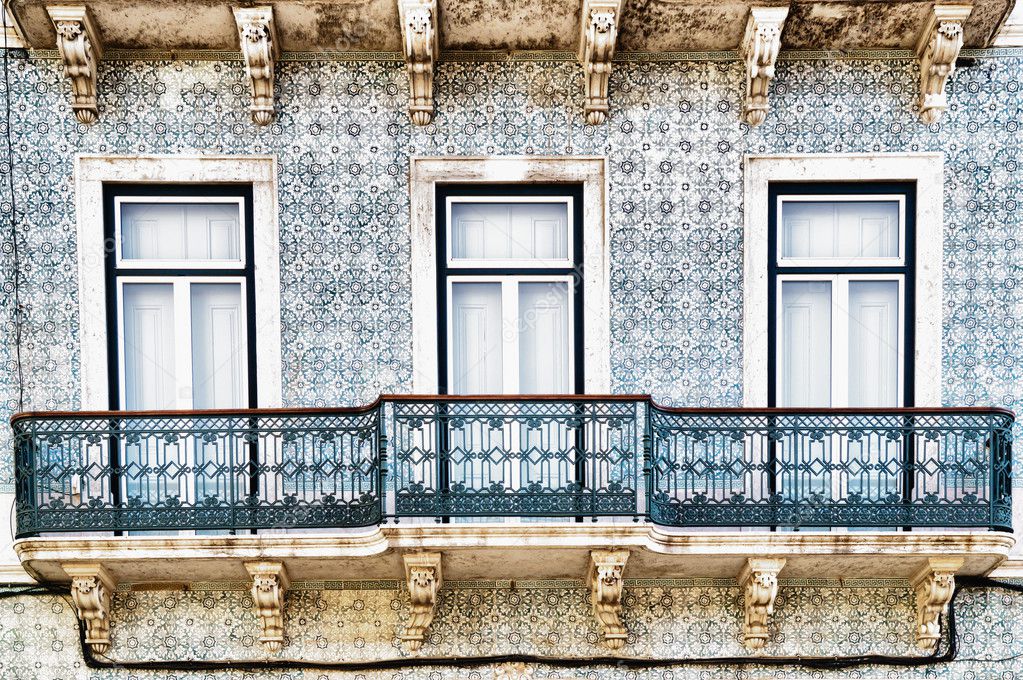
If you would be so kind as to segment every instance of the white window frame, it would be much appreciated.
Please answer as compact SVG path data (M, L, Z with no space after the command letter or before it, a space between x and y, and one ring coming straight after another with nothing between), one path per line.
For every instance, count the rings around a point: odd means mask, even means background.
M905 276L901 274L860 273L838 274L796 274L789 273L776 275L776 327L778 336L776 343L776 403L780 403L782 387L781 378L784 374L784 334L782 295L782 284L787 281L826 282L831 283L831 381L830 408L848 407L849 377L848 373L849 357L849 331L848 300L849 284L858 281L874 281L897 282L899 294L898 335L897 406L903 406L905 394Z
M776 239L777 265L787 267L821 267L854 266L870 267L879 266L904 266L906 257L905 233L906 217L905 196L900 194L829 194L813 195L793 193L777 196L777 206L778 225ZM783 252L783 241L784 219L783 204L795 202L899 202L898 243L898 257L889 258L841 257L800 258L784 257Z
M454 386L454 344L453 340L454 320L452 311L453 285L457 283L500 283L502 287L502 329L516 327L519 322L519 295L517 289L519 283L565 283L568 291L568 355L569 385L566 393L574 393L575 386L575 297L573 275L546 275L539 273L535 275L468 275L448 274L446 287L447 303L447 360L448 386ZM513 395L520 394L520 333L502 332L503 356L502 377L503 393Z
M915 352L913 358L915 407L942 406L942 357L943 155L939 153L864 153L848 154L749 155L744 158L744 277L743 341L744 407L765 408L768 403L768 290L772 283L768 274L768 243L769 183L774 182L802 182L911 181L916 183L915 245L916 253L914 273L916 294L914 325Z
M496 269L525 268L573 268L574 236L574 200L572 196L549 196L545 195L527 196L466 196L449 196L446 200L445 240L447 252L446 259L448 268L492 268ZM479 203L562 204L567 206L567 240L566 257L561 259L525 258L510 258L506 259L488 258L453 258L453 232L452 209L454 203Z
M115 196L114 201L114 222L115 260L119 269L147 269L168 268L213 269L242 268L246 265L245 238L246 213L243 197L223 196L133 196ZM237 249L238 247L239 259L149 259L133 258L125 259L122 254L122 224L121 209L123 204L142 204L160 203L171 204L234 204L238 206L239 214Z
M438 258L436 250L437 210L444 208L436 205L436 184L441 183L529 184L534 183L580 183L584 186L583 222L584 310L584 360L586 368L583 391L588 394L607 394L610 390L610 278L606 158L586 156L542 157L512 156L468 157L414 158L410 159L411 237L410 277L413 282L436 282ZM436 394L438 390L437 305L437 285L412 285L412 308L413 392L420 394Z
M103 186L107 183L251 184L253 192L253 220L254 277L252 290L247 292L255 298L256 327L259 343L257 355L257 405L262 408L280 407L282 400L281 326L280 319L280 244L277 204L277 164L274 156L188 155L154 155L132 156L78 154L75 158L77 237L78 252L81 377L81 409L86 410L107 410L110 405L107 350L109 341L106 314L105 244Z
M172 286L174 301L175 325L175 368L178 379L175 409L193 410L192 380L193 372L191 289L193 284L214 283L239 283L242 308L247 309L247 289L245 276L233 276L117 276L116 305L119 391L122 409L126 394L126 381L123 288L125 284L159 284ZM242 392L248 399L249 387L248 374L252 349L247 331L247 320L243 318L241 324L242 340L246 353L243 374Z

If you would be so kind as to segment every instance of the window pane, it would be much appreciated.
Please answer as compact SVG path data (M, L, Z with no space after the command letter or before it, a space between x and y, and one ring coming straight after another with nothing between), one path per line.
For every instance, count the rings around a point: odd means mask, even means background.
M783 281L781 288L781 327L782 341L779 349L781 370L780 407L826 407L831 405L831 283L824 281Z
M121 208L121 258L127 260L227 260L242 261L239 245L240 223L239 205L235 203L122 203Z
M785 258L899 258L899 201L782 201L782 235L781 254Z
M895 281L850 281L849 289L849 405L856 407L894 407L898 405L899 339L899 283Z
M246 392L247 354L245 334L245 318L240 283L196 283L191 286L193 397L193 407L198 409L217 408L239 408L247 406Z
M173 284L123 284L123 317L124 373L125 393L123 397L124 408L131 410L148 410L177 408L177 379L175 363L175 330Z
M456 394L497 394L503 392L502 291L501 283L453 283L452 287L451 326L452 392Z
M451 251L453 259L540 260L568 260L568 207L566 203L525 203L453 202L451 206Z
M567 282L546 282L542 283L519 283L520 392L524 394L560 394L571 392L570 360L569 288Z

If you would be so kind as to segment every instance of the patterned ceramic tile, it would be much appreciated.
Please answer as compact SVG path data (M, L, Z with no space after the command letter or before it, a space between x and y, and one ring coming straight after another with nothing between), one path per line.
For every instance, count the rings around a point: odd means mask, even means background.
M411 154L597 154L609 157L612 284L612 372L615 391L649 391L668 404L733 405L741 402L742 155L768 152L939 151L945 153L944 396L946 403L1020 406L1023 375L1020 359L1020 179L1023 57L983 57L957 73L950 86L952 108L939 125L921 126L914 117L915 64L910 60L780 61L768 122L752 131L737 123L742 73L736 62L617 63L613 72L611 122L595 129L581 124L581 78L572 62L441 63L437 77L438 117L433 125L416 130L407 121L404 65L391 62L285 62L278 68L279 122L263 130L249 124L244 67L237 61L105 61L101 67L102 119L88 130L76 124L67 107L68 88L57 63L11 54L11 125L21 261L25 408L75 408L78 403L78 322L72 160L75 153L273 153L279 157L285 401L311 405L366 402L381 392L407 390L412 376L407 172ZM580 590L475 588L447 592L427 651L461 654L518 650L582 654L591 653L594 631ZM1018 647L1023 624L1023 599L1013 594L968 592L960 599L961 662L921 669L866 667L840 674L758 666L682 666L637 671L540 667L539 677L600 679L926 678L1019 680ZM114 651L120 659L262 657L247 594L209 590L189 593L118 593ZM393 670L341 675L318 671L156 673L83 667L68 603L58 597L0 599L0 676L15 678L388 678L491 678L494 669ZM785 588L779 600L774 644L798 654L910 653L909 592L901 589ZM737 591L725 587L632 586L626 612L635 651L665 656L739 654ZM394 654L394 627L408 600L398 592L296 590L289 605L290 654L332 660ZM0 417L17 409L11 238L4 228L0 240ZM9 430L0 427L0 484L12 481ZM11 214L11 194L1 183L0 214ZM10 156L0 143L0 176L10 174Z
M257 626L248 594L231 591L180 592L150 591L117 594L112 622L113 646L103 660L110 668L85 670L71 606L66 598L42 595L0 599L0 672L6 679L127 678L360 678L364 680L494 678L494 668L404 668L399 670L347 672L304 669L259 672L195 671L148 672L132 666L142 661L251 661L268 657L254 636ZM758 663L705 665L681 664L634 670L613 666L537 667L535 677L642 680L857 678L926 678L1019 680L1017 633L1023 629L1023 595L996 590L967 589L955 605L960 652L955 663L904 668L879 664L832 672ZM462 657L517 653L577 658L601 654L582 588L513 589L484 587L443 590L438 614L421 657ZM909 590L893 588L785 588L780 595L771 645L772 654L812 656L883 654L899 657L920 654L912 648L912 605ZM407 603L407 592L378 590L301 590L289 594L286 617L288 640L278 658L331 663L407 656L393 638ZM644 587L627 589L624 614L631 633L626 653L631 657L668 659L748 656L734 635L742 619L737 588Z
M279 70L280 120L261 130L248 123L243 66L235 61L104 62L100 72L104 114L96 127L82 128L68 114L66 85L56 62L15 58L11 63L16 196L21 219L26 407L73 408L77 402L77 316L71 161L75 152L148 153L273 153L279 156L285 401L292 404L365 403L381 391L408 389L411 373L407 170L410 154L598 154L610 157L613 389L650 392L669 404L734 405L741 402L741 160L743 153L936 150L946 153L945 399L948 404L1018 404L1020 388L1018 310L1020 199L1020 57L988 58L958 72L951 86L951 109L940 125L922 126L914 118L915 65L911 60L781 61L768 122L755 131L737 123L742 74L735 62L620 63L614 68L612 121L601 127L584 126L579 111L581 80L571 62L443 63L437 74L437 122L423 129L411 127L403 110L406 88L403 65L391 62L285 62ZM0 402L8 413L16 407L12 359L12 301L9 293L0 304L4 313ZM1 477L10 480L9 447L3 446ZM5 231L3 256L10 259L10 237Z

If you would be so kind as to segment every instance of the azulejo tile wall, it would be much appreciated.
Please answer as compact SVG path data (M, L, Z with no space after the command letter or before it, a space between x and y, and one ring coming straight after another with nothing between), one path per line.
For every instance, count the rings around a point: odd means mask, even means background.
M1020 406L1023 377L1020 330L1021 137L1023 55L984 56L957 73L951 85L951 109L939 125L924 127L914 119L915 65L910 59L781 61L768 122L754 131L737 123L743 72L735 62L618 63L613 71L611 122L596 128L582 124L579 67L567 62L442 63L437 73L437 122L420 130L407 122L404 64L388 62L284 62L278 70L279 121L261 130L248 121L245 73L240 61L104 61L101 67L102 121L88 130L73 122L59 64L13 52L9 63L14 186L19 232L25 409L64 409L78 406L78 318L72 164L74 153L273 153L279 157L285 402L310 405L367 402L381 392L406 390L412 380L407 172L411 154L595 154L609 157L612 282L612 378L615 391L650 392L667 404L735 405L741 402L742 155L753 152L941 151L946 155L943 395L947 404ZM254 629L250 603L239 593L121 594L114 631L119 658L211 657L225 649L249 659L262 652L242 632ZM780 613L785 645L795 653L907 652L909 592L826 590L785 593ZM528 606L505 613L506 591L454 591L437 627L438 644L493 649L529 644L540 651L555 632L559 643L589 650L590 624L579 589L556 590L557 607L545 604L552 592L530 593ZM5 678L209 677L205 672L151 673L82 667L69 606L61 598L0 599L0 668ZM631 590L630 624L651 653L738 654L735 593L712 589L667 593L653 586ZM1018 678L1018 661L986 661L1012 656L1023 624L1023 600L991 591L962 596L963 659L981 659L925 669L866 668L832 677ZM361 653L348 621L369 626L362 649L391 651L388 633L398 593L365 594L359 615L353 593L302 593L288 612L320 631L291 641L303 654L328 656L348 639L351 654ZM0 243L0 417L18 409L12 240L4 228ZM541 668L541 678L806 678L800 669L720 666L646 670ZM366 672L365 678L490 678L492 670L443 669ZM9 429L0 427L0 482L7 491L12 480ZM649 606L679 613L668 629L663 617L646 618ZM12 192L0 182L0 213L10 215ZM319 678L330 674L297 670L266 677ZM0 174L11 174L11 158L0 142ZM809 616L814 610L843 612L837 620ZM322 600L332 612L350 612L347 619L319 614ZM546 623L552 616L577 618L555 629Z
M588 592L580 582L541 582L506 584L468 582L445 588L422 655L467 657L516 653L575 658L605 655L590 608ZM111 657L122 662L174 658L261 659L267 654L256 638L259 628L244 582L240 591L199 590L185 593L150 591L119 593L114 604ZM822 587L783 586L776 604L776 628L771 644L775 653L790 655L850 655L874 653L895 656L919 656L914 646L915 609L907 584L841 584L836 582ZM408 657L396 637L408 615L408 594L394 582L373 582L371 588L348 581L341 590L300 584L288 593L286 620L287 642L282 657L326 663L340 659L353 661ZM749 657L739 638L743 617L741 589L706 578L701 585L660 580L630 581L624 599L624 621L630 632L627 654L644 658Z
M382 391L407 390L412 379L407 162L416 154L599 154L610 158L613 389L620 392L651 392L668 404L735 405L741 402L742 155L751 152L942 151L946 158L944 390L946 403L1015 406L1020 402L1019 247L1021 72L1023 56L983 57L957 73L951 85L951 109L939 125L923 126L914 118L915 62L905 59L835 61L792 59L780 62L767 123L753 131L737 123L743 73L737 62L627 62L614 65L611 118L606 126L585 126L580 113L581 79L575 63L517 61L440 64L436 84L438 117L428 128L411 127L404 110L407 87L402 63L284 61L278 72L279 122L263 130L249 123L243 65L228 61L104 61L101 70L101 123L85 129L68 113L67 87L58 63L10 53L15 192L19 221L24 327L22 350L26 408L75 408L78 398L78 319L72 165L74 153L273 153L279 160L285 402L310 405L366 402ZM5 416L17 408L10 234L4 229L0 405ZM11 481L11 463L5 433L0 456L0 481ZM4 186L0 210L10 213L10 191ZM9 170L6 148L0 144L0 162Z
M313 668L229 673L212 669L147 671L135 664L154 661L253 661L270 658L255 636L258 626L251 599L244 590L117 592L111 626L113 644L98 669L85 669L70 602L61 596L26 596L0 600L0 672L6 678L163 678L262 677L397 679L494 678L494 667L334 671ZM757 663L736 639L742 616L740 591L733 586L629 582L625 588L625 620L632 634L624 653L632 657L666 659L748 657L750 662L707 666L677 663L655 668L631 670L615 666L535 667L536 677L604 679L821 678L927 678L1015 680L1020 677L1017 636L1023 628L1023 595L995 590L963 590L956 603L960 661L923 667L868 665L832 672ZM525 583L512 588L495 584L461 583L442 591L438 613L420 657L461 658L513 653L579 659L606 654L598 642L581 583ZM853 655L871 653L902 657L921 656L913 647L913 609L910 591L903 585L868 584L839 586L782 585L771 643L771 654L795 656ZM277 659L329 663L410 657L394 639L402 612L408 607L408 593L382 581L366 587L350 582L340 589L298 585L289 595L286 611L287 642Z

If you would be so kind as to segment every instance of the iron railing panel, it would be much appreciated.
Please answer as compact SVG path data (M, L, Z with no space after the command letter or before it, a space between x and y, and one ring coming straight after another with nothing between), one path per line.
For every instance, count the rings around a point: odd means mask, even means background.
M243 531L272 529L357 527L415 518L447 521L629 517L674 527L872 528L971 527L1011 530L1012 412L996 409L668 409L643 396L392 397L358 409L295 409L135 413L123 412L19 414L12 419L15 447L18 536L57 532Z
M267 411L36 415L14 418L18 534L61 531L169 531L190 529L208 531L335 526L348 527L375 525L383 520L379 447L379 406L356 411Z
M440 398L395 401L391 407L389 439L393 445L394 517L469 518L502 517L550 518L642 515L636 502L640 481L640 401L588 399L583 397L536 400L518 398L461 400Z
M761 527L793 528L814 527L896 528L905 527L984 527L1007 529L1011 526L1011 467L1012 413L996 409L782 410L673 410L656 407L651 408L650 517L653 522L670 526Z

